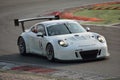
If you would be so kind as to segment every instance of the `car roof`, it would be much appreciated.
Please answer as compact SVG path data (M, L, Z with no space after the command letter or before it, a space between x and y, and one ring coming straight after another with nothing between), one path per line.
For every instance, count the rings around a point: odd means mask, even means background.
M42 24L46 26L46 27L51 25L58 24L66 23L71 22L72 23L77 21L74 20L62 19L58 20L54 20L46 21L38 23L36 24Z

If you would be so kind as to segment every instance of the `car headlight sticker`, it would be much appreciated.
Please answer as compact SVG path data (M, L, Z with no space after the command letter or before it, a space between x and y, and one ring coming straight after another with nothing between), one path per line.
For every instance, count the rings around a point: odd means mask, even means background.
M105 42L105 38L103 36L99 35L100 36L97 36L98 41L102 43L103 43Z
M66 41L62 40L58 40L58 44L61 46L66 47L68 46L68 43Z

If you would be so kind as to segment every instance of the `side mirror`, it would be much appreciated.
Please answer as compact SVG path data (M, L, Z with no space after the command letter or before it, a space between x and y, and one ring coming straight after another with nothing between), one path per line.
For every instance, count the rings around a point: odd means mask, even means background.
M90 28L88 27L86 27L86 31L89 32L90 30Z
M44 36L43 33L39 32L37 34L38 37L43 37Z

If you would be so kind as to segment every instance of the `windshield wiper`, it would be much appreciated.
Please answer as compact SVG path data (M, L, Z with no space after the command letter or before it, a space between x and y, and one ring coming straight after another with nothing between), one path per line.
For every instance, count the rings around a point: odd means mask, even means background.
M64 23L65 27L66 27L70 34L72 33L68 27L67 24Z

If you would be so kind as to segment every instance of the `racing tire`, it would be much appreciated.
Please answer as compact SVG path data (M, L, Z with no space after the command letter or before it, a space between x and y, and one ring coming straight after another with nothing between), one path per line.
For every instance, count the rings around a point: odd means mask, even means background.
M18 40L18 46L20 54L20 55L25 56L26 54L26 47L24 39L21 37L19 37Z
M54 54L54 49L52 45L53 44L48 44L46 48L46 51L47 55L46 56L49 61L54 62L55 61Z

